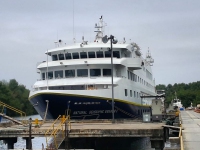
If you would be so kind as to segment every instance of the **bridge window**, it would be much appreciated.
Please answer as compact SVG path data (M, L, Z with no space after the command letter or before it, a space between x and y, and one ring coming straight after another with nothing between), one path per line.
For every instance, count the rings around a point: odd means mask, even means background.
M57 61L58 59L57 55L52 55L52 61Z
M104 57L103 52L104 51L98 51L96 52L97 58L103 58Z
M136 97L136 92L134 90L134 97Z
M130 90L130 97L132 97L132 90Z
M90 76L101 76L101 70L99 69L90 69Z
M64 60L64 54L58 54L59 60Z
M66 59L72 59L71 54L72 53L66 53L65 56Z
M79 59L79 53L78 52L74 52L73 54L72 52L73 59Z
M58 70L60 71L55 71L55 78L63 78L63 70Z
M105 58L111 57L111 51L105 51Z
M48 72L48 76L47 74L48 79L53 79L53 72Z
M103 76L111 76L111 69L103 69Z
M91 58L95 58L95 52L88 52L88 57Z
M42 80L45 80L45 73L42 73Z
M75 77L75 70L65 70L65 77Z
M87 53L85 52L80 52L80 57L83 58L87 58Z
M80 77L87 77L88 75L88 69L78 69L77 72L77 76Z
M119 51L113 51L113 57L120 58L120 54Z

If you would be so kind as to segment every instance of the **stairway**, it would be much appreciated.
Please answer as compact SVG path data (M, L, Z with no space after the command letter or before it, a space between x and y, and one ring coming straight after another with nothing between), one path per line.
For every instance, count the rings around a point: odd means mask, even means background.
M65 138L65 136L64 136L62 131L60 130L58 134L57 134L55 138L53 136L51 139L48 144L50 146L47 148L51 148L58 149L64 140Z

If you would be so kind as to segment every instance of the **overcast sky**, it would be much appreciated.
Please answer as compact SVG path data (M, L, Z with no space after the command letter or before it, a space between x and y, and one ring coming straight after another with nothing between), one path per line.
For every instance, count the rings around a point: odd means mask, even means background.
M19 83L24 85L30 89L39 76L36 72L36 63L46 60L45 51L55 47L53 42L60 38L67 44L72 44L73 40L73 7L74 9L74 26L76 41L80 42L83 35L87 41L93 41L95 36L94 29L94 25L99 21L99 17L103 15L104 20L107 24L106 31L107 34L113 34L121 42L125 36L127 42L136 42L142 49L143 56L144 58L149 47L155 62L153 66L153 74L157 84L162 84L187 83L200 81L200 1L198 0L119 0L74 0L74 8L73 5L73 0L36 0L32 1L24 0L0 0L0 80L5 80L16 79Z

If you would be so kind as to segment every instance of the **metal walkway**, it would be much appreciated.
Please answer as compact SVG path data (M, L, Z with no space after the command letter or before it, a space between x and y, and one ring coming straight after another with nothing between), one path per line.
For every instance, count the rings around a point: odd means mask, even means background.
M184 111L181 111L181 116L182 126L184 130L182 130L183 139L184 149L185 150L199 150L200 148L200 113L197 113L192 110L188 110Z

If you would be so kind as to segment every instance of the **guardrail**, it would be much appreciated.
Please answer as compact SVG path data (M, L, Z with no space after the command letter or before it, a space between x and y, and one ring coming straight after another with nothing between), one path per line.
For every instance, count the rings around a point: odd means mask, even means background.
M182 133L182 128L181 117L181 113L179 113L179 120L180 128L179 132L180 146L181 150L184 150L184 147Z
M26 113L11 106L4 103L0 101L0 106L3 106L2 111L2 113L3 115L4 107L13 111L20 114L22 123L25 124L29 123L27 122L29 121L25 120L26 116Z
M55 147L57 149L58 149L60 144L62 143L58 143L58 141L55 139L60 137L57 137L61 134L62 134L62 138L59 142L62 142L65 138L65 134L64 134L66 129L62 126L67 122L67 124L69 127L70 130L71 128L70 117L69 115L65 117L65 116L64 114L62 118L60 114L58 117L53 123L50 128L46 131L45 135L46 139L46 144L47 148L53 148L51 147L53 143ZM54 141L51 141L52 140Z

